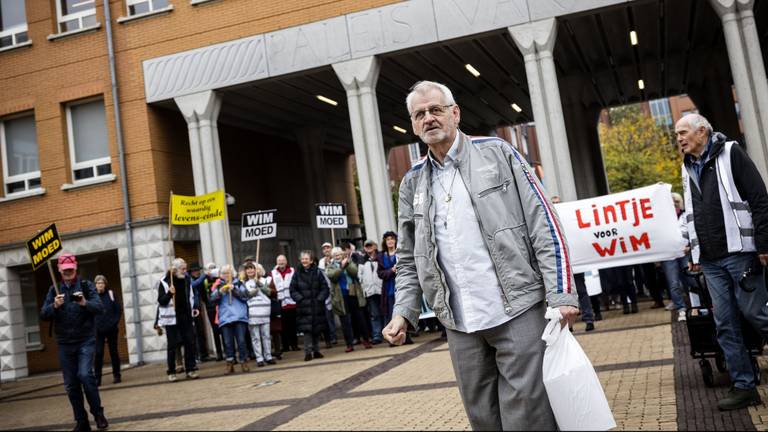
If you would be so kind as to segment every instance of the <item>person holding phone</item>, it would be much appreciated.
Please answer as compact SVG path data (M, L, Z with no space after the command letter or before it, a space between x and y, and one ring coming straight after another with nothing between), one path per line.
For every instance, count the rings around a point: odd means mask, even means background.
M93 368L96 336L95 316L103 313L103 307L95 288L90 281L80 278L77 273L77 260L73 254L64 252L60 255L57 261L59 272L62 278L57 291L54 285L50 288L41 310L41 320L52 321L58 345L59 360L63 375L65 388L77 423L75 431L90 431L91 429L84 403L83 396L87 400L98 429L102 430L108 428L108 421L105 417Z
M104 347L105 341L108 345L109 353L112 366L113 384L121 383L120 360L118 349L119 324L122 314L122 307L116 298L114 292L107 288L107 278L103 275L98 275L94 277L94 281L97 292L104 309L104 313L97 316L95 320L97 331L95 358L95 372L97 380L97 386L101 385L104 351Z

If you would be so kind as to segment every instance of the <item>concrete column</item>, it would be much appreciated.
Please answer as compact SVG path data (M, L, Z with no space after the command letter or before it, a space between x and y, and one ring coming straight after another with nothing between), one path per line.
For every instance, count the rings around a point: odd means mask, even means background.
M543 182L549 194L560 196L563 201L577 200L577 196L558 83L552 52L556 38L556 21L552 18L507 28L519 49L523 54L538 139L544 177Z
M28 369L23 309L21 297L21 288L18 273L8 267L0 266L0 381L14 380L28 375ZM41 325L40 331L47 331L47 325Z
M348 103L358 177L360 187L366 233L368 238L380 238L385 231L396 228L395 220L385 156L378 107L375 90L381 64L376 57L372 56L334 64L333 68L346 91Z
M188 122L193 169L193 176L195 183L195 193L199 195L213 192L219 189L224 189L223 178L223 172L217 126L217 120L221 106L221 98L213 91L202 92L175 98L175 102ZM228 217L223 220L200 224L201 248L204 262L213 261L220 265L226 263L232 263L232 252Z
M324 241L330 241L330 233L321 232L316 226L316 221L314 204L328 201L326 187L326 181L329 175L325 171L325 166L322 147L325 139L325 129L317 127L310 127L301 129L297 131L297 139L302 157L303 167L307 176L308 186L306 195L309 212L308 213L310 224L313 228L312 233L313 244L311 249L316 250Z
M759 51L759 42L757 38L752 10L753 0L710 0L710 3L722 20L724 33L732 75L740 108L744 131L747 152L764 178L768 175L768 164L765 147L768 140L766 136L768 132L768 113L761 115L760 110L768 110L768 94L765 94L767 85L764 67ZM757 43L757 48L749 47L749 43ZM757 49L757 54L753 55L751 51ZM763 95L757 94L762 89Z
M754 5L754 0L737 0L737 6L739 11L740 25L746 51L746 57L748 62L748 66L752 79L752 91L754 95L761 126L760 130L763 134L763 151L764 155L768 155L768 151L764 150L768 147L768 80L763 59L759 37L753 11Z

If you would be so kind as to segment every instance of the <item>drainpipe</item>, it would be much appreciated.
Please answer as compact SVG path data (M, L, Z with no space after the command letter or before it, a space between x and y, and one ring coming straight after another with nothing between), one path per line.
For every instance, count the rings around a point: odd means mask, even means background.
M104 15L107 40L109 67L110 71L111 89L114 114L120 174L120 179L124 212L124 221L128 259L128 269L133 307L134 331L136 341L137 361L138 365L143 365L143 339L140 309L140 302L136 277L134 247L132 233L132 222L130 210L130 202L128 192L127 175L120 108L119 102L112 31L112 25L109 0L103 0Z

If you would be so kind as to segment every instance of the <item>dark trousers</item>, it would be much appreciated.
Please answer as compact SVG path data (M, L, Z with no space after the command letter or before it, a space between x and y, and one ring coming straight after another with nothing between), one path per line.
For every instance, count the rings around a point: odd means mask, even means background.
M656 303L663 304L663 288L657 276L656 268L654 263L647 263L639 266L642 270L643 281L648 289L652 298Z
M234 322L220 326L224 340L225 352L226 352L225 357L226 361L235 363L235 344L237 344L237 350L239 354L239 359L240 363L246 363L248 359L247 344L250 345L250 340L246 341L246 335L248 332L248 325L244 322Z
M576 273L574 276L580 308L581 310L582 321L589 323L594 321L594 314L591 301L586 288L584 273Z
M108 344L109 353L112 366L112 373L114 378L120 378L120 360L118 350L118 326L111 330L103 333L97 331L96 335L95 354L94 364L95 370L95 376L97 381L97 385L101 385L105 339Z
M81 343L65 344L58 344L60 366L62 370L65 388L72 407L75 419L79 423L88 423L88 417L84 405L84 393L93 416L103 413L96 378L93 372L94 351L96 342L94 337Z
M342 328L346 344L349 346L353 345L354 335L359 334L361 339L366 341L370 341L370 336L365 325L364 320L365 319L356 297L345 295L344 297L346 312L348 313L340 317L342 324Z
M214 337L214 342L216 353L217 359L223 359L222 336L219 327L215 322L216 314L216 309L215 305L206 305L206 311L208 315L209 321L211 325Z
M207 342L204 319L203 314L199 314L194 320L195 324L196 344L196 351L201 361L208 359L209 355L207 346Z
M195 339L194 330L191 322L164 327L165 328L167 337L167 374L171 375L176 373L176 369L175 365L176 359L176 348L183 345L184 351L184 357L185 371L188 372L195 370L196 363L195 358Z
M283 308L281 317L282 321L282 341L283 351L289 351L292 349L297 349L298 345L297 331L296 326L296 309L287 309Z
M319 353L319 340L320 332L312 332L306 331L303 336L304 340L304 348L305 354L309 355L315 353Z

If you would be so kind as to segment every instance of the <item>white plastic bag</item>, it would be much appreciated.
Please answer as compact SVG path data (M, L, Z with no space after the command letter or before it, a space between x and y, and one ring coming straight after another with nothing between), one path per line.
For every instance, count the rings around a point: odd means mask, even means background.
M617 426L608 404L602 386L590 361L575 338L567 328L562 329L560 324L561 316L559 309L548 308L545 317L550 320L542 336L547 345L543 361L543 380L556 421L560 430L607 430Z

